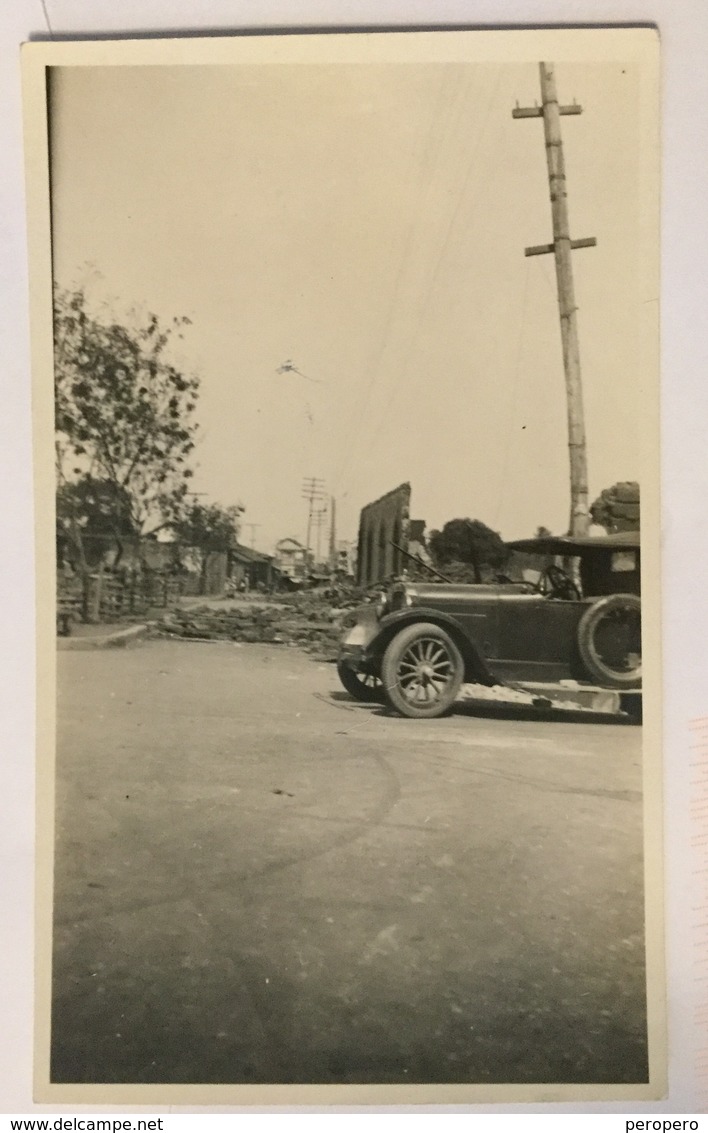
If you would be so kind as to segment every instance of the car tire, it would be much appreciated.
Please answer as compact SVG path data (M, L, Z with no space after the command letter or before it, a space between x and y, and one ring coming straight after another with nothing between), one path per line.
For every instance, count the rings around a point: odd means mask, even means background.
M609 688L624 689L641 687L641 602L638 596L631 594L613 594L601 598L586 610L578 625L578 647L583 664L588 675L599 684Z
M378 702L383 704L384 700L381 682L378 678L357 672L346 661L337 661L337 673L344 688L353 698L361 702L372 703Z
M457 645L445 631L433 623L415 623L400 631L389 644L384 654L382 666L382 679L387 703L398 713L409 718L436 718L450 711L459 692L464 676L464 662Z

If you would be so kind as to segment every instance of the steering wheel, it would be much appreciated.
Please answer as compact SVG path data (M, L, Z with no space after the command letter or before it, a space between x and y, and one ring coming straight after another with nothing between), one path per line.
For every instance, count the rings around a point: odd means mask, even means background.
M552 564L547 567L541 581L542 592L552 598L568 600L579 600L581 596L578 587L570 576L562 569L556 565Z

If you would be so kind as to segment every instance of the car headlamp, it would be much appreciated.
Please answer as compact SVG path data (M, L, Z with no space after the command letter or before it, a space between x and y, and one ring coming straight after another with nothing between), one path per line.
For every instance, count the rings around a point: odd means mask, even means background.
M376 615L378 619L381 619L385 614L389 612L389 604L387 596L385 594L381 594L376 604L375 609Z
M399 610L404 609L412 604L412 599L405 582L398 582L393 584L389 592L387 605L390 612L394 612Z

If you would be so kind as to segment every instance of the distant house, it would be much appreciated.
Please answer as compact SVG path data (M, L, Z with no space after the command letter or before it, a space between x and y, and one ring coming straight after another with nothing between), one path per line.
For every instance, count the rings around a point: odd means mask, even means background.
M270 587L275 580L274 557L236 543L228 552L229 560L228 575L230 579L238 584L245 580L250 589L260 585Z
M309 556L306 548L297 540L291 537L286 537L277 543L275 549L275 560L277 568L284 577L294 580L298 580L304 578L308 572L309 566Z

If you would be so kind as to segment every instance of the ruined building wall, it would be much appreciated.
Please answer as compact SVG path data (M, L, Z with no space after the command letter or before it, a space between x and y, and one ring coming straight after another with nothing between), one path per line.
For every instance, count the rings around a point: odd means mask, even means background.
M409 483L404 483L363 508L360 515L357 570L357 580L360 586L368 586L385 580L393 575L401 573L405 566L405 557L391 544L395 543L407 551L409 538L411 488Z

